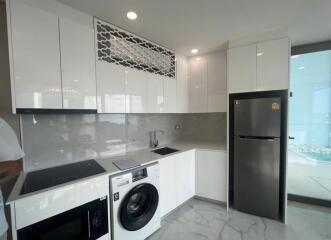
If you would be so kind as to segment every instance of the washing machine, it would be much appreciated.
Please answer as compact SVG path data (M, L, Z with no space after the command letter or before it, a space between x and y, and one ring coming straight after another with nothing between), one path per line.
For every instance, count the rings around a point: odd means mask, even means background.
M111 220L112 230L111 232L112 240L143 240L160 228L161 224L159 201L159 167L158 163L154 163L154 164L138 167L111 177L110 179L111 203Z

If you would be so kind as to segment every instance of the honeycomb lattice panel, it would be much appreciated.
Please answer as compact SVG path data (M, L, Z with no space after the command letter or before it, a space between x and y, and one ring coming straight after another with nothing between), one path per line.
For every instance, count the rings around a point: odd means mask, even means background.
M98 60L125 66L169 77L175 78L175 56L174 52L170 50L144 39L110 24L96 19L95 24L96 29L97 53Z

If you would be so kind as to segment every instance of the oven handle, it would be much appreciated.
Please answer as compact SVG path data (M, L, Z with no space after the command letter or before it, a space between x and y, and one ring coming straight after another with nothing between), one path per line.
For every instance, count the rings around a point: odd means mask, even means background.
M88 236L89 240L91 238L91 234L90 219L90 214L89 209L87 213L88 221Z

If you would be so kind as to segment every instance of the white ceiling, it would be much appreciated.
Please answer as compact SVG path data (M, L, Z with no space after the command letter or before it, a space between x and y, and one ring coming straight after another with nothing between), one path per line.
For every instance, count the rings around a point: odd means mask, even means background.
M118 26L172 49L183 55L190 55L191 48L198 48L202 53L224 48L226 41L280 29L288 29L289 34L293 45L297 45L331 39L331 0L325 0L57 0L77 9L98 17ZM130 10L136 11L139 18L135 21L131 21L126 18L126 13Z

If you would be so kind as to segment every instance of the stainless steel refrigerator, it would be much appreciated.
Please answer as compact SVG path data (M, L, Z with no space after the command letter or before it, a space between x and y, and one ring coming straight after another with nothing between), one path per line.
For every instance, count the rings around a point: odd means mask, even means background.
M279 209L280 195L279 191L280 185L280 148L281 126L281 111L282 109L280 97L272 98L240 99L234 101L234 207L241 211L256 215L275 219L279 219Z

